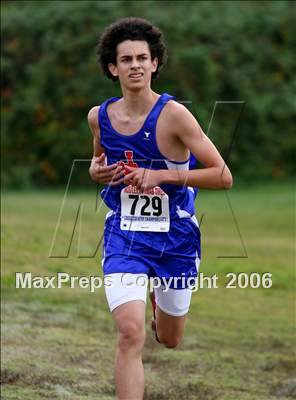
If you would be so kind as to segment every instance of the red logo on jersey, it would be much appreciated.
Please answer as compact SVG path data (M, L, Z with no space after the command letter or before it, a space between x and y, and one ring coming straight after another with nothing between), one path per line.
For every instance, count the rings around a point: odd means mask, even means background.
M122 161L118 162L118 165L124 167L124 169L126 165L130 167L137 168L138 166L138 164L133 161L133 151L131 150L127 150L123 153L125 153L125 155L127 162ZM125 175L129 174L128 173L125 169Z

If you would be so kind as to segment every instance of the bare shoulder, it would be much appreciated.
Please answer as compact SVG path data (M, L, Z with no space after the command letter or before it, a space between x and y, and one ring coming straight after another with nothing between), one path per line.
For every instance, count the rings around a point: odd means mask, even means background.
M176 122L187 118L194 118L190 111L183 105L174 100L170 100L166 105L166 116Z
M165 115L167 121L170 125L175 127L176 129L184 127L197 122L195 118L189 110L183 105L174 100L170 100L166 105L165 109L166 111Z
M90 128L95 130L99 130L98 118L98 114L100 106L94 106L88 113L88 123Z

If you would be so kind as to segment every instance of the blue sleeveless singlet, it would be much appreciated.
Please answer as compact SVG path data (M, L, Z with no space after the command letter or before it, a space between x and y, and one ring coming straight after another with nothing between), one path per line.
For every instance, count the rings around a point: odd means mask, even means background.
M144 272L150 275L180 274L188 276L197 276L197 265L196 260L200 258L200 233L195 214L194 203L198 188L167 184L160 185L161 189L169 196L170 226L169 232L154 232L124 231L120 229L121 203L120 194L125 185L121 184L117 186L106 185L102 191L101 196L106 205L111 209L106 218L104 233L103 268L105 274L117 272L126 272L139 273ZM112 127L107 111L108 105L119 100L117 97L108 99L100 106L98 117L100 129L100 142L105 151L108 165L120 162L144 168L157 170L164 169L174 169L185 170L190 168L189 164L194 165L196 161L192 155L185 162L176 162L168 159L162 155L157 145L156 136L156 128L158 117L168 101L175 99L171 95L164 93L157 100L139 131L130 135L121 134ZM161 268L164 264L170 264L165 273ZM179 268L175 263L179 258Z

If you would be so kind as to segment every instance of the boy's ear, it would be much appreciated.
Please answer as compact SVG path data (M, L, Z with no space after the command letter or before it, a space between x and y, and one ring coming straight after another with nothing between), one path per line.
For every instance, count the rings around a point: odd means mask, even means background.
M108 66L108 68L110 72L114 77L118 77L118 71L117 66L111 63L109 63Z
M158 62L158 58L156 57L152 60L153 70L152 72L155 72L157 70Z

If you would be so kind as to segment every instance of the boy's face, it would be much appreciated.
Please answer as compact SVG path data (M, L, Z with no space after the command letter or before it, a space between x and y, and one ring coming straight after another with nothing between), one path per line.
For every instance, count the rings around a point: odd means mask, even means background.
M152 62L149 46L146 41L136 41L126 40L117 45L117 54L116 65L110 63L108 67L113 76L118 76L119 79L122 86L131 89L140 89L148 84L150 87L151 77L152 73L156 71L157 67L157 57Z

